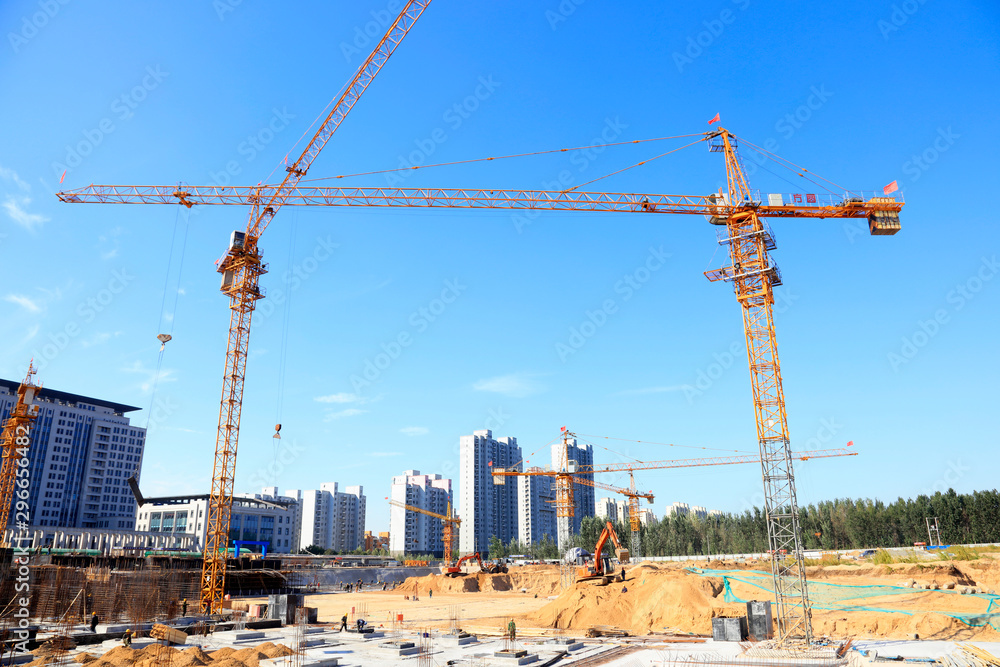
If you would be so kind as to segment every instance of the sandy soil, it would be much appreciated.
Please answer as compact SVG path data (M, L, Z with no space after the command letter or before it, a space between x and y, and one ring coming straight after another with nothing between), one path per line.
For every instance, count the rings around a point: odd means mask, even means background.
M593 626L613 626L639 636L653 633L710 635L712 617L745 611L745 605L725 602L723 578L716 576L700 576L684 571L689 565L721 570L744 570L741 575L767 585L770 578L769 566L728 563L644 563L629 565L626 583L603 586L583 581L561 592L558 566L514 567L508 575L471 574L454 579L435 575L409 579L394 591L307 595L306 605L318 607L320 621L337 625L342 614L363 613L371 624L391 627L396 614L403 614L405 628L448 628L456 614L459 626L471 632L498 634L512 617L525 634L581 633ZM898 595L853 599L847 604L873 608L904 610L909 614L866 610L824 610L814 601L813 625L815 634L838 639L850 637L908 639L915 634L924 639L999 641L1000 633L991 626L974 627L946 614L983 614L990 603L990 595L958 595L952 590L929 590L932 585L977 586L981 591L1000 590L1000 562L989 558L968 562L935 562L882 566L850 564L807 568L808 580L816 582L817 599L823 584L900 586ZM740 599L769 599L771 595L757 586L730 579L732 593ZM995 597L993 626L1000 626L1000 598ZM927 584L928 591L902 587L903 582Z

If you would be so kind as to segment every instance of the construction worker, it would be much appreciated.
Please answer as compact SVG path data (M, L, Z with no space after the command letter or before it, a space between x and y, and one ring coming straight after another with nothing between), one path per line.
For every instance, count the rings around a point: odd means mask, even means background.
M512 641L516 641L516 628L515 623L513 619L511 619L508 624L507 628L508 634L508 638Z
M96 629L99 622L99 618L96 612L92 612L92 616L91 617L89 626L92 633L96 633Z
M342 624L340 630L341 632L345 631L347 627L348 615L345 613L342 617L341 622L342 620Z
M182 616L186 616L187 612L188 604L187 598L183 599L181 604Z
M122 643L124 647L130 647L132 642L132 636L133 632L131 629L127 629L123 635L122 639Z

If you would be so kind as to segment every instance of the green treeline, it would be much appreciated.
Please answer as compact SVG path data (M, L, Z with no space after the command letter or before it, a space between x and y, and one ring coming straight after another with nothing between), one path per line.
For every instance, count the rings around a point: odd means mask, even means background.
M960 494L950 489L946 492L888 503L866 499L839 499L799 508L800 526L806 549L832 550L911 546L916 542L929 542L925 517L937 517L943 544L1000 542L1000 494L997 490ZM640 535L642 556L663 556L764 552L768 550L766 523L762 509L755 508L740 514L726 514L701 518L689 516L667 517L642 527ZM490 558L523 553L537 559L555 559L561 556L553 541L547 539L536 545L525 545L514 542L505 546L496 537L490 543ZM584 517L579 535L574 536L573 545L592 551L606 521L598 517ZM617 522L616 531L623 546L630 548L631 534L627 523Z

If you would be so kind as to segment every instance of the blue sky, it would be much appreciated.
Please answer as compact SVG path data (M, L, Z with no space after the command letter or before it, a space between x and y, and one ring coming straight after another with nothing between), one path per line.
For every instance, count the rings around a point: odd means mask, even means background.
M389 169L414 160L430 163L702 132L717 111L728 129L841 185L871 191L897 179L906 197L901 234L872 238L856 223L834 220L774 221L782 272L777 325L793 448L808 449L855 443L862 456L798 465L800 502L862 495L889 500L952 486L961 492L997 486L998 230L986 199L996 188L999 8L988 3L719 1L686 6L577 0L475 4L438 1L431 5L316 161L309 178ZM270 268L251 340L236 490L315 488L324 480L366 486L370 529L386 530L389 478L407 468L456 475L458 436L483 428L516 438L539 464L560 427L602 436L751 452L757 451L739 308L728 285L707 283L701 272L725 262L713 230L701 217L570 212L543 214L519 226L508 212L285 208L260 241ZM0 68L6 103L0 109L0 253L5 279L0 295L0 377L19 379L34 354L46 386L141 406L133 421L151 424L142 480L147 495L208 490L229 316L214 267L233 229L244 229L247 211L220 206L188 215L174 207L59 204L53 192L89 184L264 183L362 60L393 1L285 5L218 0L161 5L17 0L0 5L4 39ZM676 141L406 172L404 186L551 188L563 173L576 186L681 145ZM655 513L675 500L736 512L759 501L759 469L746 466L642 473L637 483L656 492ZM585 187L612 192L703 194L716 190L725 176L722 158L699 145ZM599 440L597 462L710 455L711 451ZM810 192L804 180L769 163L749 177L764 192ZM559 351L591 317L602 321L571 355ZM344 185L387 185L381 174L334 181ZM160 333L172 333L153 393ZM284 425L279 449L271 436L276 420ZM610 299L611 314L595 314Z

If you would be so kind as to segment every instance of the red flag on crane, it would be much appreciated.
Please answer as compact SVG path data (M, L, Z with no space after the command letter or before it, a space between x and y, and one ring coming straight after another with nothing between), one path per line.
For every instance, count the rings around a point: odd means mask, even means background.
M709 122L708 120L708 124L712 124L720 121L720 113L717 113Z
M60 185L63 181L67 172L65 169L59 180Z
M898 190L898 184L896 180L883 187L883 191L886 196L887 195L894 192Z
M853 440L851 441L849 441L846 446L849 447L853 446Z
M564 426L562 427L561 428L561 432L562 432L566 431L566 427Z

